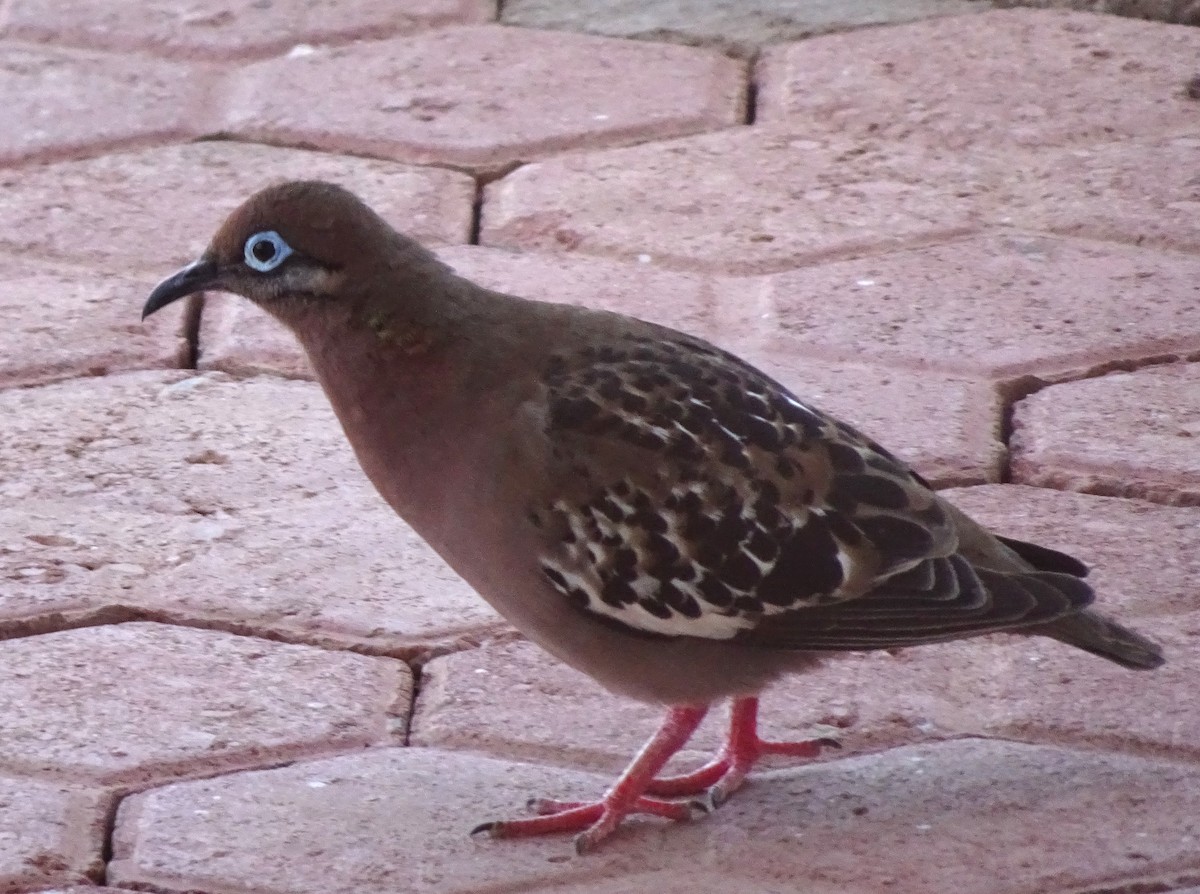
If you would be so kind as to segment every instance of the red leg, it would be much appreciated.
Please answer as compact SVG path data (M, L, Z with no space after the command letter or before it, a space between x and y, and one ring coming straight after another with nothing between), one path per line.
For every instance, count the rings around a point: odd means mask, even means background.
M599 802L589 803L534 801L535 809L546 807L550 812L536 817L484 823L473 830L472 834L485 833L498 838L521 837L562 832L580 832L575 841L579 854L591 850L615 831L623 818L630 813L647 813L679 820L691 818L695 810L688 804L665 802L643 797L648 785L671 757L684 746L707 713L708 706L677 706L670 708L660 728Z
M765 742L759 738L757 729L758 697L744 697L733 700L728 737L715 759L697 770L683 775L653 780L646 789L647 794L666 797L702 796L698 806L706 810L715 809L743 784L747 773L760 758L767 755L780 755L808 758L817 757L822 747L840 747L835 740L821 739L796 742Z

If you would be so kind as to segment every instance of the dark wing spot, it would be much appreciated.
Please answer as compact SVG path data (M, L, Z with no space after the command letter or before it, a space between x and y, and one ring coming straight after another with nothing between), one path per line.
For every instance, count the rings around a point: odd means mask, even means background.
M801 600L834 592L843 583L843 571L838 559L837 544L823 518L815 514L810 514L805 524L794 531L790 537L780 545L780 555L774 566L758 586L756 594L762 601L779 606L789 606Z
M655 599L643 599L638 604L649 613L661 619L666 620L670 619L672 615L671 609L663 603Z
M934 541L930 531L917 524L894 516L881 515L856 518L857 526L868 539L894 564L915 558L925 557L933 547Z
M587 398L564 398L552 402L550 409L550 425L554 428L583 428L600 413L600 406Z
M701 614L700 607L693 598L681 591L669 581L664 581L659 589L659 598L671 608L688 618L698 618Z
M556 569L543 565L542 568L543 573L551 582L557 588L564 591L568 589L568 585L565 576Z
M637 602L639 598L637 594L624 578L613 575L606 580L601 591L601 599L607 604L614 607L620 607Z
M909 502L907 493L903 487L890 478L874 475L863 474L839 476L835 481L834 494L847 496L852 500L881 508L899 510L907 508Z
M865 462L859 451L843 443L833 441L826 444L826 451L835 470L839 472L857 473L865 470Z
M734 595L726 584L712 574L705 574L697 586L697 590L705 601L719 608L727 608L732 606L734 601Z
M720 578L727 584L735 589L745 592L751 591L760 579L761 573L758 567L750 557L739 549L725 561L718 573Z
M762 529L757 527L752 531L745 547L757 558L764 563L770 563L779 554L779 546L775 538Z

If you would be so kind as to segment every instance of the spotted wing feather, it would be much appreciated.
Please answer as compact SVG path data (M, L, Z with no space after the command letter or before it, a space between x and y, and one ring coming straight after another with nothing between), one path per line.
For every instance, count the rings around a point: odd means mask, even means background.
M664 338L630 337L620 342L552 358L543 375L548 410L546 434L558 459L576 479L569 495L534 509L532 516L547 535L542 571L558 590L583 612L638 633L751 641L769 647L800 649L874 648L928 642L1045 622L1087 604L1092 594L1085 584L1055 568L1017 576L977 569L960 554L954 520L924 482L870 438L803 403L762 373L712 345L673 334Z

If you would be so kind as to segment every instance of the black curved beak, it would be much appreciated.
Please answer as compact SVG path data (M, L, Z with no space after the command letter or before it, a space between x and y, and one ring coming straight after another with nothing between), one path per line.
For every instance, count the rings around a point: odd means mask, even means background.
M181 298L212 287L217 282L219 271L216 263L208 258L200 258L175 273L158 284L151 293L143 308L142 315L143 320L160 309Z

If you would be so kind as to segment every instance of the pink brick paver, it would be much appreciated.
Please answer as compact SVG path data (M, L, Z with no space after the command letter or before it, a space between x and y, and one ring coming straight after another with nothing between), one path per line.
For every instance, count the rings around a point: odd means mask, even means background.
M0 258L5 287L0 294L0 388L148 367L180 367L187 364L192 352L180 318L147 321L143 326L130 311L137 297L148 294L154 279L104 275L87 268Z
M465 242L469 237L474 186L467 176L446 170L413 167L389 162L226 142L210 142L101 156L97 158L0 173L0 250L67 259L108 269L154 271L159 277L200 254L219 222L250 193L273 181L304 178L333 180L366 197L379 212L401 221L412 234L437 242ZM145 295L130 296L133 319Z
M240 383L221 374L146 372L27 390L0 391L0 417L10 421L0 429L0 468L23 468L20 478L0 481L0 580L0 630L39 630L65 616L75 622L133 613L324 645L406 656L497 629L497 616L379 499L357 466L323 394L315 384L271 379Z
M486 286L540 300L585 304L631 314L705 337L746 357L807 399L874 434L941 486L999 480L1003 448L998 438L1003 409L997 391L988 384L952 374L924 373L917 388L911 376L897 376L886 368L849 362L811 361L789 341L773 338L781 323L779 308L761 298L764 288L756 282L673 272L645 264L625 264L571 255L518 254L479 247L450 246L438 254L461 274ZM240 298L221 295L206 298L199 340L199 367L241 375L268 372L294 377L310 377L308 366L293 337L270 317Z
M1029 376L1051 381L1091 375L1119 366L1200 355L1200 258L1176 256L1157 251L1011 231L995 231L961 241L803 269L731 284L722 299L729 305L747 301L770 316L775 352L833 359L870 359L878 363L995 380L1010 388Z
M1186 86L1200 74L1200 30L1085 13L993 9L990 0L612 0L344 0L8 0L0 12L0 418L0 894L149 890L165 894L526 894L881 894L1200 894L1200 716L1194 696L1200 634L1200 422L1200 104ZM766 693L763 732L774 739L834 734L844 745L806 763L772 758L718 814L684 826L635 818L596 854L577 859L567 837L509 843L468 838L478 821L520 814L529 795L598 796L655 726L661 709L613 696L518 637L373 493L290 336L244 301L206 294L141 324L137 315L152 283L198 254L229 209L263 184L293 177L340 181L471 279L526 296L612 308L693 332L743 355L813 402L878 438L942 488L959 505L1000 532L1067 550L1091 564L1100 607L1163 643L1169 663L1153 674L1136 674L1050 640L1011 636L839 657ZM720 705L675 767L695 766L719 743L727 709ZM932 16L961 7L963 16L853 30L863 19ZM801 40L798 20L824 31L837 15L846 32Z
M1200 367L1196 363L1172 364L1051 387L1018 403L1014 419L1013 475L1016 480L1041 486L1150 499L1188 505L1200 505Z
M989 486L948 491L953 501L998 531L1065 549L1090 563L1101 607L1166 642L1170 663L1152 676L1136 674L1048 640L1002 636L908 650L837 657L815 672L778 682L763 701L764 728L777 738L805 737L815 724L832 725L849 752L954 736L987 734L1047 742L1065 742L1158 753L1170 750L1200 758L1200 719L1179 692L1200 670L1189 644L1200 632L1200 615L1195 606L1195 585L1200 576L1200 510L1010 486ZM659 710L605 693L598 685L556 662L529 643L498 644L435 659L427 665L410 735L413 744L479 751L510 759L569 764L612 771L623 765L656 726ZM714 747L724 719L710 719L695 743L700 750Z
M492 169L564 149L610 145L668 137L729 126L742 121L746 79L742 64L709 50L516 29L491 25L443 30L370 45L318 50L259 63L235 74L223 118L224 129L242 138L393 158L406 161Z
M407 0L402 4L379 3L374 0L281 0L272 3L257 0L197 0L184 4L171 0L143 0L137 3L113 3L108 0L14 0L7 9L4 36L118 51L151 51L171 58L232 59L281 53L301 43L324 43L388 37L453 23L487 21L495 16L495 0Z
M999 160L982 154L937 153L907 144L824 137L800 125L774 128L747 128L602 152L567 155L523 167L486 187L481 242L511 248L580 252L636 260L640 255L665 266L745 274L787 269L827 258L927 243L966 233L978 227L1002 186Z
M738 800L702 821L668 828L655 821L632 822L598 853L575 858L565 837L516 842L472 841L464 832L478 819L510 814L532 793L600 792L604 778L429 749L379 749L340 758L169 786L127 799L119 811L109 881L169 891L203 890L220 894L254 888L289 894L359 891L465 892L481 890L548 891L555 885L625 877L651 868L696 879L696 890L709 890L708 873L762 885L859 894L891 887L915 894L952 891L974 894L1084 888L1137 875L1160 877L1196 870L1200 770L1173 762L994 741L961 741L904 749L769 774L738 794Z
M1147 246L1156 245L1195 253L1200 252L1200 181L1195 172L1195 159L1200 156L1200 111L1191 112L1191 135L1137 139L1045 153L1013 177L1013 196L1006 222L1067 234ZM1193 100L1191 108L1200 110L1200 102Z
M912 139L955 150L1016 146L1067 146L1159 134L1196 133L1194 101L1185 96L1184 84L1200 56L1200 29L1061 10L999 10L980 15L934 18L915 24L808 40L767 49L760 64L759 120L768 124L785 118L830 132L875 138Z
M138 623L84 628L0 642L0 770L98 785L136 787L183 775L196 775L403 740L405 717L413 683L408 668L398 661L269 642L261 639L167 625Z
M106 819L111 799L100 792L64 787L56 783L0 775L0 891L9 892L35 890L57 884L88 883L100 879L104 869L103 849L106 836Z
M33 159L52 159L107 149L184 139L201 133L212 124L206 114L210 91L215 87L215 75L203 68L183 64L0 41L0 103L3 125L0 129L0 165Z

